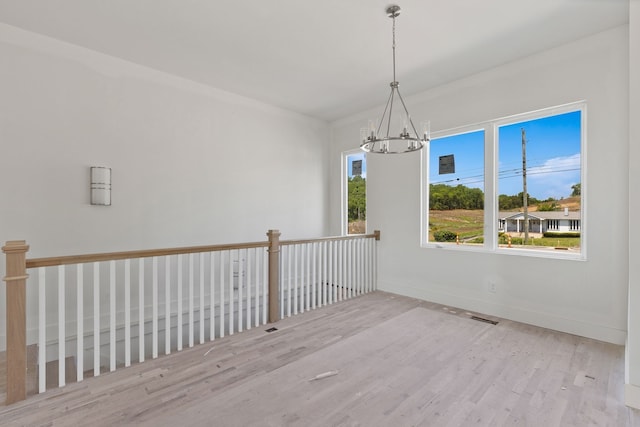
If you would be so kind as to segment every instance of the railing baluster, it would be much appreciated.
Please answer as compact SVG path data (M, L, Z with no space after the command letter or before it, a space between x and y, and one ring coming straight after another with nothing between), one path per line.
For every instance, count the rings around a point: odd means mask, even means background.
M93 266L93 290L94 310L93 314L94 318L94 327L93 331L94 345L94 376L100 376L100 350L101 352L100 343L101 342L100 331L100 266L99 262L95 262Z
M373 267L373 275L372 290L376 290L377 288L378 275L377 264L377 258L378 260L377 251L377 245L374 244L373 247L372 265ZM379 240L379 231L377 234L376 240Z
M46 391L46 311L46 268L41 266L38 270L38 302L39 306L38 345L38 353L39 393Z
M262 315L263 313L262 321L262 325L266 324L268 319L267 306L267 301L269 297L268 292L268 274L269 276L268 258L269 254L267 250L263 250L262 255L262 285L263 289L262 294ZM282 302L279 307L283 307ZM280 287L280 292L282 295L282 291ZM278 275L281 277L281 274ZM280 266L277 267L280 268Z
M234 259L235 251L229 251L229 262L228 266L229 272L229 301L228 305L229 319L229 335L233 335L234 331L234 318L235 314L234 309L234 298L235 294L234 289Z
M189 335L189 348L193 347L194 343L194 259L193 254L189 254L188 259L189 264L188 279L188 305L189 309L188 318L189 323L188 327Z
M304 299L305 277L305 261L304 263L305 255L305 244L299 244L295 246L297 246L299 250L299 254L297 257L297 264L300 267L299 274L296 275L296 281L298 284L299 293L298 298L299 303L299 308L298 312L300 313L304 312Z
M219 309L220 313L219 317L220 329L220 338L224 337L225 333L225 312L224 281L224 256L227 251L220 251L219 262L219 270L220 278L219 276L220 292L220 300Z
M59 387L63 387L65 384L65 355L66 345L65 322L65 266L61 264L58 268L58 379Z
M115 317L116 311L116 293L115 286L116 280L115 265L115 261L110 261L110 273L109 271L110 286L109 291L110 301L109 305L110 311L109 333L110 337L110 371L114 371L116 368L116 321Z
M349 266L347 265L348 255L349 241L341 240L340 243L341 252L340 255L341 273L340 278L341 282L340 293L341 300L347 299L348 295L348 288L350 287L349 278Z
M320 292L319 307L326 305L326 294L327 286L326 288L327 272L327 265L326 248L327 246L325 241L319 243L320 255L320 266L320 276L319 274L320 282L319 281L320 288Z
M316 293L317 285L317 246L315 241L311 245L312 252L311 257L311 276L312 280L311 287L311 308L314 309L316 308L317 297Z
M242 255L244 251L238 250L238 282L237 280L238 288L238 332L242 332L243 328L243 286L244 282L243 275L243 260Z
M357 261L356 261L358 277L357 284L358 295L365 293L363 288L364 280L364 265L363 261L364 251L364 239L359 239L357 243L357 248L358 248L356 257Z
M305 297L305 306L307 310L311 310L311 277L312 279L311 272L311 257L312 243L308 243L305 245L306 253L306 258L305 256L306 264L306 269L307 275Z
M215 279L215 259L214 252L209 252L210 262L210 341L213 341L215 338Z
M370 281L371 277L370 264L370 252L371 246L368 238L364 243L364 247L365 247L363 256L364 276L363 280L365 292L370 292Z
M288 258L289 247L280 247L281 255L279 259L280 264L278 267L281 274L279 280L280 280L279 287L280 292L279 295L280 305L279 303L280 311L280 319L285 318L285 280L288 282L289 273L287 273L286 279L282 273L285 271L285 264L289 257Z
M358 241L354 240L350 240L345 243L347 248L345 266L347 271L348 283L348 289L347 293L349 298L353 297L355 293L356 281L356 274L357 269L354 263L356 259L355 254L356 248L355 250L354 244Z
M373 259L374 253L375 241L369 239L368 244L367 260L368 266L368 271L367 286L369 291L373 291L375 288L373 287L374 281L374 263Z
M292 313L292 302L291 298L292 292L291 293L292 287L292 273L291 268L292 264L293 254L291 253L295 246L287 246L287 259L288 271L287 276L288 274L287 299L287 316L290 317Z
M125 283L125 343L125 367L130 366L131 362L131 316L130 273L130 259L126 259L124 267Z
M144 287L144 258L139 258L138 265L138 312L139 316L138 333L139 355L139 363L144 362L145 358L145 324Z
M301 244L300 247L300 307L300 313L304 313L308 308L307 302L308 298L308 266L306 261L308 254L308 248L307 244Z
M351 262L353 259L353 244L356 240L348 240L344 242L344 282L343 293L344 299L348 299L353 296L352 292L355 285L353 271L354 271L353 266Z
M252 251L255 251L255 249L251 250L247 249L245 250L246 258L246 271L247 269L246 278L246 287L247 291L246 296L246 328L248 331L252 327L251 323L252 301L251 297L252 277L253 268L252 267Z
M352 251L351 258L353 266L353 296L361 295L360 288L360 257L362 252L360 244L362 240L357 238L352 244Z
M152 358L154 359L158 357L158 288L158 257L153 257L152 260Z
M171 260L171 256L164 256L165 271L165 275L164 279L165 283L165 320L164 324L165 334L165 354L167 355L171 353L171 274L170 270Z
M335 242L329 242L329 283L331 283L331 288L329 288L329 304L333 304L336 296L336 257Z
M176 325L177 331L177 351L181 351L183 348L183 297L182 293L183 289L183 261L182 256L180 253L177 257L177 321Z
M255 287L254 304L255 308L254 313L255 317L254 322L254 326L257 327L259 326L260 317L260 291L261 279L261 255L262 253L260 248L254 248L255 268Z
M201 252L199 258L199 343L202 344L205 342L205 300L204 285L205 281L204 268L205 259L204 252Z
M78 264L76 270L77 277L76 278L76 358L76 380L79 382L83 380L84 344L83 337L84 339L84 307L83 286L84 288L83 279L83 264Z
M359 278L360 286L360 292L364 294L368 292L366 286L366 279L367 271L365 267L366 259L367 246L366 245L367 241L365 239L361 239L359 243L360 249L360 254L358 258L358 266L359 266L358 270L360 273L360 280Z
M299 245L294 245L293 259L294 265L294 297L293 301L294 309L293 313L298 315L298 291L300 284L300 279L298 267L299 265L299 249L300 249Z
M363 245L362 247L363 239L359 239L354 242L355 246L354 253L353 257L355 266L355 294L358 295L362 294L362 263Z

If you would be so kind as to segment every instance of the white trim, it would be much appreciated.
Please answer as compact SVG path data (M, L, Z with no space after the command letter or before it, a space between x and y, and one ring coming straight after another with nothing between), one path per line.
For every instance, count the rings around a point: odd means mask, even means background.
M640 409L640 387L638 386L626 383L624 393L625 394L624 399L624 403L628 406L636 409Z
M475 312L481 314L491 315L510 320L567 333L620 345L624 345L627 337L627 331L607 326L569 318L553 313L518 307L506 301L498 301L494 302L468 296L456 295L435 290L433 287L404 285L399 285L397 281L389 282L378 280L378 286L379 290L432 302Z

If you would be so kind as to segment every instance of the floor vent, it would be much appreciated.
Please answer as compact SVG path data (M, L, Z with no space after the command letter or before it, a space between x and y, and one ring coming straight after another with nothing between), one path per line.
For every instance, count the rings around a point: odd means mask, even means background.
M277 328L273 327L271 328L270 328L264 331L270 333L278 330Z
M494 325L497 325L499 322L476 316L471 316L471 319L482 322L487 323Z

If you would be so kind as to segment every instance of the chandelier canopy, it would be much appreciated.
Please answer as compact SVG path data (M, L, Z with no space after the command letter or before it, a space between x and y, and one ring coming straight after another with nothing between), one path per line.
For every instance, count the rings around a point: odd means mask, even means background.
M395 52L396 48L395 33L395 19L400 15L400 7L396 5L391 5L386 10L387 15L393 20L392 30L393 74L393 80L390 84L391 91L382 116L379 122L370 121L369 126L361 130L361 149L369 153L391 154L411 152L421 150L430 139L428 122L424 124L421 135L418 133L398 88L399 84L396 80L396 63ZM400 101L402 108L400 112L400 124L392 123L393 108L396 98ZM390 133L393 124L401 130L394 134Z

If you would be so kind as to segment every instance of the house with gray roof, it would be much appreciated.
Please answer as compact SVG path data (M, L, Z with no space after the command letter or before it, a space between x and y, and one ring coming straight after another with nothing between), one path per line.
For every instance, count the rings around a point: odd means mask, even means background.
M546 232L567 233L580 233L581 229L581 218L580 211L570 211L566 209L563 211L536 211L528 213L529 227L529 232L538 233L542 234ZM499 212L498 231L508 233L519 233L524 232L524 212Z

